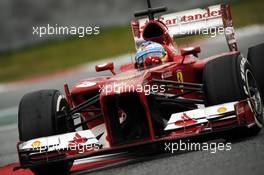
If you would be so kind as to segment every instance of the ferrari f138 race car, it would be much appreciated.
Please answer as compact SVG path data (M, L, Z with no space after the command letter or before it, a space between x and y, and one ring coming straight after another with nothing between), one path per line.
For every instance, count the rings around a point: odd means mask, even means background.
M181 138L222 131L228 131L233 128L246 128L250 134L255 135L260 131L263 125L263 112L262 95L264 91L264 79L260 76L264 74L262 70L264 50L263 44L250 48L246 59L239 51L234 34L232 19L229 5L224 4L211 6L204 9L197 9L167 14L154 18L155 13L166 12L166 7L152 8L148 0L148 9L135 13L136 18L131 21L131 26L137 51L134 62L127 64L121 65L119 73L115 72L113 63L102 64L95 67L97 72L110 70L113 75L91 78L79 81L70 91L67 84L64 85L65 97L59 90L42 90L26 94L21 100L19 107L18 125L20 142L16 145L20 162L20 168L30 168L35 174L44 174L50 172L67 172L75 160L133 148L142 145L167 140L173 140ZM178 37L196 34L198 30L213 28L217 29L221 26L224 30L229 51L206 58L199 58L200 47L176 48L173 39Z

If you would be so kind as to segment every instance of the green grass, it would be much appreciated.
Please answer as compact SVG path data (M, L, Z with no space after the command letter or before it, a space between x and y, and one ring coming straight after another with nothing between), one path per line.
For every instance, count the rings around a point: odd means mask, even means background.
M100 35L94 36L89 36L82 38L75 37L59 41L49 41L43 44L8 52L8 53L0 53L0 82L5 82L24 79L34 77L67 69L80 65L83 63L104 58L109 58L126 53L134 52L134 45L133 40L129 26L123 26L121 27L116 27L101 29ZM252 24L264 24L264 12L263 14L264 1L258 0L244 0L242 1L238 1L232 4L232 14L234 21L235 27L240 27ZM179 39L176 43L181 44L201 39L203 37L197 36L185 39Z
M114 56L119 55L123 53L128 53L134 51L133 48L134 47L132 39L128 27L115 27L102 30L100 34L96 36L90 36L83 38L73 38L61 41L52 41L29 48L27 48L3 54L0 54L0 81L3 82L14 80L18 80L31 77L37 76L62 70L76 66L82 63L100 59L103 58L110 58Z
M253 24L263 24L264 22L264 12L263 14L264 1L262 0L242 0L233 4L231 7L232 16L234 25L236 28L245 26Z

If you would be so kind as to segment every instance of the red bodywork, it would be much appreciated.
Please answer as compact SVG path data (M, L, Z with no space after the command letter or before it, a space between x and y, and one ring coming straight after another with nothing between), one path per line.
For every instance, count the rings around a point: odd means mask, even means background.
M207 58L199 59L192 55L191 51L189 55L182 56L178 49L174 47L173 40L170 36L167 27L159 21L153 20L146 24L143 30L143 36L144 40L159 42L166 50L169 56L170 61L161 65L148 69L139 71L135 67L133 63L123 65L120 67L121 73L116 75L86 79L79 82L72 88L71 92L66 92L68 99L72 106L77 106L87 100L87 94L89 98L100 92L100 102L90 108L102 108L104 118L97 119L91 122L87 123L87 128L91 129L105 122L108 135L107 138L111 147L116 145L112 142L114 139L111 133L110 125L111 121L107 109L108 106L104 99L117 93L113 91L106 93L100 91L102 87L116 83L122 83L135 86L144 84L152 79L166 80L179 81L202 84L202 79L203 69L206 63L211 60L226 55L238 55L239 51L232 51L212 56ZM147 141L155 141L155 135L153 129L151 116L149 112L150 111L146 97L144 93L139 93L140 102L141 102L146 112L146 116L149 130L149 137ZM154 26L160 29L163 34L156 37L147 37L145 33L149 32L148 29ZM182 96L185 98L194 99L203 99L202 94L196 92ZM86 120L98 113L96 112L85 112L81 114L82 120ZM168 90L166 93L176 94L184 92L186 90ZM80 87L80 85L91 81L95 85L84 87ZM197 128L192 128L186 133L190 134L197 131ZM173 132L167 135L172 136L175 134L179 136L179 132ZM137 21L132 21L132 27L135 27ZM228 121L233 124L238 121ZM168 73L168 77L162 77ZM185 135L181 131L180 135ZM127 93L125 90L121 93ZM214 125L222 125L218 123ZM226 126L226 123L222 124ZM182 76L180 79L179 75Z

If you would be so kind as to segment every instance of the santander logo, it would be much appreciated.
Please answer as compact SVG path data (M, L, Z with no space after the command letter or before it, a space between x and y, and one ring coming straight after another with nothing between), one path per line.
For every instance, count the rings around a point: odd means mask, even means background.
M182 23L187 23L202 20L213 18L215 18L221 16L222 14L220 7L219 5L219 8L207 8L204 10L198 10L200 11L193 10L193 12L189 12L189 16L188 14L184 15L175 13L170 14L161 16L156 19L162 22L167 26L179 25ZM142 26L142 22L140 26L141 31L142 31L146 23L147 25L148 21L147 19L143 24ZM191 14L192 13L194 14Z
M209 8L203 13L199 13L192 15L187 15L179 16L174 18L170 18L166 19L162 16L157 19L161 21L163 22L168 26L172 25L176 25L178 23L192 22L193 21L206 19L216 17L221 16L221 10L210 10Z

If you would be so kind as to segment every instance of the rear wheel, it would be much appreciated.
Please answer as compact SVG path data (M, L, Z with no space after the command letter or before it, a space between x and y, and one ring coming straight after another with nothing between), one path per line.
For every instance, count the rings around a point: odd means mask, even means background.
M18 119L18 125L19 135L20 141L25 141L36 138L43 137L70 132L74 131L72 125L73 127L73 120L68 121L64 118L58 118L58 112L64 111L66 112L69 108L68 104L66 100L61 93L57 90L42 90L40 91L34 92L26 94L20 101ZM38 166L31 169L35 174L43 174L54 173L59 174L67 172L71 166L73 162L64 161L51 165L47 164L42 166Z
M248 130L252 135L256 134L261 130L263 123L263 107L262 103L261 96L257 83L255 79L251 68L246 58L242 58L241 56L231 55L233 56L226 56L218 58L207 63L204 69L204 75L205 97L206 105L209 106L229 102L242 100L248 98L250 99L250 105L255 115L256 124Z

